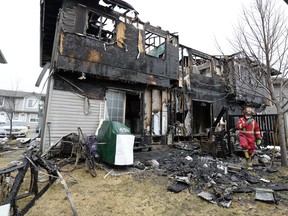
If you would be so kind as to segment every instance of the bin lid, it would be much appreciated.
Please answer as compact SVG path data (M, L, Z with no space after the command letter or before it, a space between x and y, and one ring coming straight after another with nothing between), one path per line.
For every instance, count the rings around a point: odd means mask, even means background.
M115 137L115 135L120 134L131 134L131 132L130 128L123 124L119 122L115 121L103 121L103 122L99 130L98 135L98 140L103 141L108 139L112 137Z

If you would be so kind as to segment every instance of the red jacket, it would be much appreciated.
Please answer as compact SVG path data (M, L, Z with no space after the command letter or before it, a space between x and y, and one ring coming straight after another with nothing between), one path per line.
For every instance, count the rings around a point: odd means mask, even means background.
M246 119L245 117L241 117L238 121L237 126L238 131L244 135L244 134L249 136L250 135L255 135L257 139L261 139L260 127L256 121L257 120L252 119L252 123L248 124Z

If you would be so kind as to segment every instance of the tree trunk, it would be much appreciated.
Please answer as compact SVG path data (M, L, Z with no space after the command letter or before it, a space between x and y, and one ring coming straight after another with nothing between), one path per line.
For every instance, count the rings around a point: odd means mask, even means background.
M278 106L276 106L277 108L278 115L278 119L279 137L280 148L281 156L281 166L285 166L286 167L288 166L287 159L287 152L285 136L284 116L282 112L281 111Z
M285 130L284 117L283 110L281 105L281 101L277 100L277 98L275 92L275 91L271 77L270 75L269 84L269 88L272 101L274 100L277 111L278 116L278 120L277 124L279 132L279 141L281 157L281 166L287 167L288 166L287 159L287 154L286 141ZM271 74L271 72L268 73Z

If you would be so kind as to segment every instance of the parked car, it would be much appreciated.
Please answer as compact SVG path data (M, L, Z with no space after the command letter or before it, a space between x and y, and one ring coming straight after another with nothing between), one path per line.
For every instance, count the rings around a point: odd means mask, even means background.
M27 136L29 127L27 123L23 121L12 121L12 136L16 138L25 137ZM5 123L1 128L0 126L0 137L9 137L10 131L10 121L6 122Z

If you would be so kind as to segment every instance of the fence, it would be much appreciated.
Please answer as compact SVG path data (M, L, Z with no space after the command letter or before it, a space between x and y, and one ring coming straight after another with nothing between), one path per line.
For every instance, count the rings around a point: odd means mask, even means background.
M264 146L271 145L279 145L279 133L277 121L278 116L275 114L271 114L267 115L254 115L253 118L258 122L261 132L263 140L263 144ZM228 122L227 121L228 124L227 131L232 131L237 129L237 122L241 115L229 115Z

